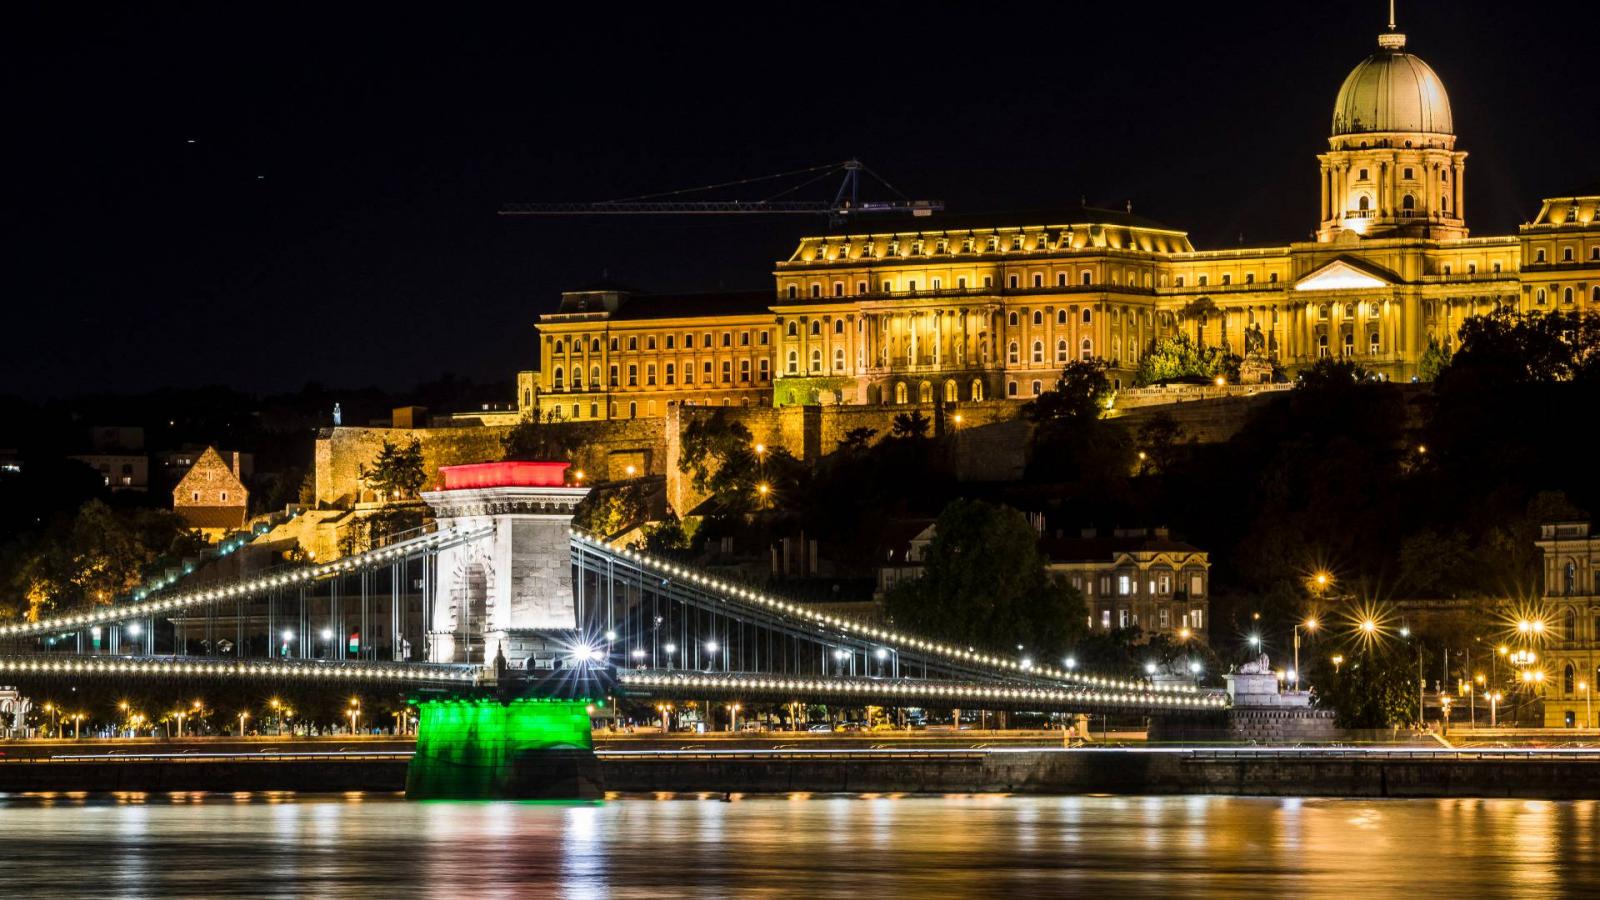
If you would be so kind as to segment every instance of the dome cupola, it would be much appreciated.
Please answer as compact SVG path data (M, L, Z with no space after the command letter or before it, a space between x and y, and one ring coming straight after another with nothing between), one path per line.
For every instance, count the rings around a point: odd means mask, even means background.
M1442 81L1430 66L1419 57L1405 51L1405 35L1389 31L1379 37L1379 50L1355 67L1344 81L1336 100L1332 121L1333 136L1380 132L1454 134L1449 100Z

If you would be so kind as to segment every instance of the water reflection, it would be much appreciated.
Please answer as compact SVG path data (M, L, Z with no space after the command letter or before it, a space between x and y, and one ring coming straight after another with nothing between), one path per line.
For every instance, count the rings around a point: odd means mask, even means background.
M0 852L6 861L6 896L287 897L334 894L439 897L882 897L1071 896L1331 897L1416 895L1533 897L1600 895L1600 860L1594 837L1598 804L1493 800L1391 801L1199 797L833 796L614 798L599 804L405 802L392 794L344 796L141 794L70 796L55 794L0 799Z

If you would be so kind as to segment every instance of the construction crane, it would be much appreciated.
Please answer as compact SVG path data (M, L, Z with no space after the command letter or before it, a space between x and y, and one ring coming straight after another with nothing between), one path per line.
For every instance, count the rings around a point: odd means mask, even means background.
M791 214L826 215L833 226L863 214L908 214L922 218L944 209L943 201L911 200L858 160L852 160L752 178L615 200L595 202L539 202L506 204L498 213L504 216L592 215L660 215ZM687 195L809 175L813 176L761 200L706 201L681 199ZM838 175L841 179L832 201L783 199L806 187L831 177ZM859 196L862 172L868 175L900 199L884 201L862 201Z

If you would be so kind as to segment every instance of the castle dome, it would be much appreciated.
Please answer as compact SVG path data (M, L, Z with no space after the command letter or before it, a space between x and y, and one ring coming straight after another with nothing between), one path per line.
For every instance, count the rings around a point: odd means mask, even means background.
M1332 122L1332 136L1377 132L1412 132L1450 135L1454 133L1449 100L1441 79L1420 57L1404 51L1405 36L1390 31L1379 37L1379 50L1357 65L1346 78L1336 100Z

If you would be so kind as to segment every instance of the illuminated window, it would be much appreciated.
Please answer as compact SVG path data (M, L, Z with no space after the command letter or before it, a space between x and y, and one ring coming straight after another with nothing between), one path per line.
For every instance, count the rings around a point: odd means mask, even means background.
M1368 196L1363 194L1358 198L1358 210L1363 212L1370 211L1370 200Z
M732 381L732 365L731 361L723 361L721 368L722 382L729 383Z
M1067 341L1064 338L1057 341L1056 350L1056 361L1060 363L1064 363L1068 361L1068 356L1069 350Z
M1010 364L1017 364L1019 361L1019 351L1017 341L1011 341L1008 345L1008 352L1007 357Z
M562 367L558 366L554 368L553 377L553 385L556 390L562 390L564 386L564 371Z
M637 386L638 382L638 378L637 365L628 365L628 386Z
M843 347L839 347L834 349L834 357L833 366L836 371L843 371L845 367L845 353Z
M760 381L765 382L770 380L769 361L765 358L758 360L758 371Z
M619 370L618 366L613 364L609 368L608 375L609 385L615 388L618 384L618 376Z
M1080 359L1086 361L1092 359L1093 355L1093 345L1092 340L1088 338L1084 338L1081 342L1080 347Z
M751 381L751 365L750 360L746 359L740 361L740 382L747 383Z
M1103 629L1110 630L1111 626L1111 611L1107 609L1102 610L1101 623Z
M982 401L984 393L982 381L978 379L974 379L970 384L969 395L969 399L973 401Z
M895 404L904 404L908 402L908 386L903 382L896 382L894 390Z
M798 358L797 351L789 350L787 357L787 365L786 370L787 374L793 375L798 374Z
M1013 237L1011 249L1015 251L1020 251L1023 247L1023 239L1021 235L1018 235Z
M709 384L712 380L712 361L704 361L702 367L703 381Z
M1035 340L1032 345L1032 362L1041 364L1044 360L1043 342Z
M675 385L675 364L671 363L666 363L664 369L664 380L666 385Z
M1318 335L1318 356L1324 358L1329 356L1328 337L1326 334Z
M822 371L822 357L820 349L812 349L810 359L810 369L812 373L818 373Z
M1380 338L1378 332L1374 331L1369 333L1369 353L1376 356L1380 351Z
M1354 352L1354 343L1353 334L1347 332L1343 335L1342 352L1343 356L1351 356Z

